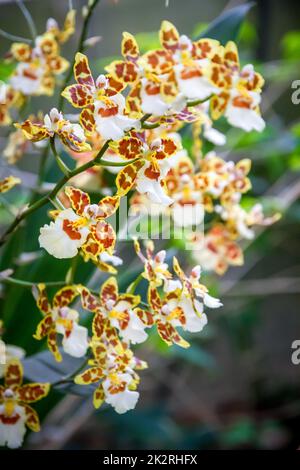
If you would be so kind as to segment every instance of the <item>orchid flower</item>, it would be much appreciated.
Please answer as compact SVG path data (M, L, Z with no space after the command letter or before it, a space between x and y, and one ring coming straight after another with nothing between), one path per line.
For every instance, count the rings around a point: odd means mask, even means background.
M26 430L26 425L31 431L38 432L40 429L39 418L37 412L29 405L45 397L49 393L50 383L31 383L23 385L23 369L19 359L12 359L6 364L4 378L4 386L0 384L0 446L6 445L10 448L14 449L20 447L22 444Z
M34 337L36 340L41 340L47 336L47 343L50 350L57 361L60 362L62 358L58 345L58 335L63 335L62 344L63 348L66 353L74 357L81 357L86 354L88 346L88 331L86 327L79 325L79 315L77 311L69 306L79 294L76 286L65 286L56 293L51 304L48 298L44 283L37 286L36 301L37 305L44 317L38 325Z

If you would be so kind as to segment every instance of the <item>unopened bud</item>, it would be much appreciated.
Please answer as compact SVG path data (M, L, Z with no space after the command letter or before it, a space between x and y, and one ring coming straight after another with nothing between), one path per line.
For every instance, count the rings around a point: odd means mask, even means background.
M85 48L92 47L93 47L99 42L103 39L102 38L101 36L94 36L85 40L83 45L84 45Z

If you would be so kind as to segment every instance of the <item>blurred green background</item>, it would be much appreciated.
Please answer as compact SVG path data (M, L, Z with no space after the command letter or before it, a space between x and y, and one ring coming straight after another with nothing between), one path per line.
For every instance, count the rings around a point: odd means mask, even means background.
M45 418L42 432L28 438L28 448L117 449L236 449L240 448L261 449L297 448L300 444L300 367L291 363L292 342L300 337L300 251L299 247L300 225L300 179L300 107L291 103L292 82L300 77L300 3L292 0L280 1L260 0L251 10L241 28L238 40L242 63L253 62L266 79L261 108L268 125L262 134L251 133L246 135L238 129L230 130L227 145L218 152L228 159L251 158L253 162L251 178L254 187L247 198L261 197L267 207L279 209L284 215L280 222L259 234L256 240L245 247L245 266L233 268L222 278L210 274L205 280L224 303L223 309L209 312L209 326L197 337L193 335L191 349L167 348L153 335L149 344L138 348L138 356L148 361L149 369L141 373L140 400L136 410L120 416L107 407L94 414L90 397L52 395L53 409L49 414L49 405L39 407ZM153 44L162 19L173 21L181 33L193 36L225 10L247 2L216 0L170 0L168 9L164 0L102 0L96 10L90 27L90 36L101 35L102 41L88 51L94 71L100 73L106 57L118 57L122 30L136 34L141 45L146 48ZM46 215L44 209L32 217L29 224L14 237L1 258L1 270L8 267L8 259L13 255L17 277L35 280L56 280L63 277L68 268L68 263L54 261L46 255L28 264L23 265L17 257L24 250L28 252L38 249L35 234ZM31 339L31 333L39 318L31 293L14 287L2 291L1 313L6 325L6 341L23 345L31 355L42 346ZM52 16L62 23L68 4L67 0L26 1L41 33L48 17ZM0 27L18 35L28 35L27 27L15 3L0 0ZM38 161L34 157L19 162L19 170L27 174L28 189L32 186ZM134 278L138 264L128 264L134 255L125 243L121 252L127 261L122 271L123 279ZM64 56L71 58L75 50L80 28L64 49ZM34 109L47 109L53 105L53 98L34 99ZM78 276L78 282L87 278L90 267L81 263ZM8 50L10 42L0 37L0 56ZM86 2L73 0L74 8L80 8ZM25 188L19 195L21 204L27 194ZM1 145L3 149L5 135L2 131ZM220 122L220 129L226 131L226 125ZM49 181L56 175L48 173Z

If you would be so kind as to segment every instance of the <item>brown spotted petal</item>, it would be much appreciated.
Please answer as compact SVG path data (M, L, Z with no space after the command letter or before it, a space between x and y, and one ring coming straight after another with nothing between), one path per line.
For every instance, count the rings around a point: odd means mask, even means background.
M104 219L109 217L115 213L119 206L120 201L120 197L118 196L107 196L102 199L98 204L99 209L97 214L96 219L101 220L99 219Z
M139 47L136 40L133 35L127 32L123 32L123 37L121 45L121 51L124 58L128 61L135 61L139 56Z
M165 323L158 321L157 324L157 330L162 339L169 345L176 344L181 347L185 348L189 347L189 343L182 338L174 327L169 323Z
M37 305L39 309L42 313L46 315L50 313L51 311L51 307L47 294L45 284L44 284L41 283L37 285L38 293L37 300L36 298Z
M115 232L113 228L110 224L103 220L101 220L97 223L96 230L96 231L94 235L99 245L100 249L100 253L104 251L107 251L112 254L115 246L116 240L116 236Z
M129 114L133 117L135 118L139 118L142 116L141 103L140 91L141 89L141 83L139 82L135 84L129 92L126 98L126 109Z
M35 402L43 398L48 395L50 388L50 384L48 383L32 383L21 386L18 390L17 393L18 398L21 402L30 403Z
M86 385L98 382L103 376L103 371L101 368L97 367L93 367L88 369L80 374L77 375L74 380L75 383L81 385Z
M67 86L62 93L62 96L68 100L74 107L78 108L82 108L91 105L93 102L93 94L91 89L87 86L78 84L74 84L74 85Z
M105 396L105 394L102 385L100 384L95 391L93 395L93 402L94 406L96 409L100 408L104 400Z
M61 362L62 361L62 357L60 352L59 351L57 343L57 338L56 331L53 329L51 329L48 335L47 342L48 347L51 353L52 353L54 357L57 362Z
M26 62L30 60L32 52L32 47L29 45L25 43L13 43L10 48L10 52L17 61L22 62Z
M211 99L210 103L211 111L211 115L213 120L219 119L220 116L222 116L226 109L230 96L228 92L224 91L218 95L214 95Z
M78 215L82 215L86 206L90 204L90 198L88 194L84 192L77 188L70 186L65 187L65 192L70 202L73 209Z
M231 69L235 71L235 70L239 70L240 67L239 60L238 50L236 45L233 41L229 41L226 45L224 51L224 61L226 66Z
M85 138L79 137L76 133L71 130L66 129L62 129L58 131L58 135L64 145L70 149L71 151L80 153L81 152L86 152L91 150L91 146L86 142Z
M82 254L85 261L87 261L90 259L97 263L99 256L103 250L103 248L98 239L95 233L90 233L87 238L86 241L81 247Z
M168 50L175 51L179 46L179 34L176 28L173 24L168 21L163 21L159 32L160 44L161 42L162 47Z
M8 191L14 187L16 185L21 183L21 182L20 178L17 178L13 176L9 176L0 181L0 193L4 193Z
M107 322L100 313L96 313L96 314L93 319L92 327L93 335L93 341L96 337L96 339L101 339L105 329L105 326ZM98 350L97 356L102 355L105 350L105 349L102 343L101 346L101 350L102 351ZM94 344L92 340L92 342L92 347Z
M170 51L164 50L154 50L156 51L151 51L145 54L144 55L142 61L144 63L145 67L150 73L154 73L159 75L171 72L174 64Z
M26 417L26 424L31 431L35 432L39 432L40 430L40 426L39 417L36 411L28 405L24 404L25 405L22 405L25 411Z
M91 72L89 65L88 58L83 54L79 52L77 52L75 57L74 70L74 75L76 80L78 84L85 85L92 87L96 86L95 85Z
M124 293L125 294L120 294L118 298L118 302L123 301L127 302L130 306L132 308L136 307L139 303L140 303L141 299L139 295L136 295Z
M150 311L141 309L142 308L135 308L134 311L134 313L138 316L145 326L151 327L154 323L153 315Z
M167 103L171 103L174 101L178 94L178 85L176 80L176 76L173 70L168 75L166 79L161 83L161 87L160 90L162 95L164 99Z
M194 297L194 291L192 287L191 283L183 271L176 257L173 257L173 268L175 272L183 284L184 288L185 286L186 291L188 291L191 297Z
M116 80L120 81L125 84L131 85L136 82L139 77L139 72L138 68L136 64L132 62L120 61L114 61L104 69L111 74Z
M67 60L60 56L55 56L47 59L47 64L52 73L56 75L59 75L65 72L68 68L70 64L69 63Z
M35 339L40 340L42 339L49 334L52 329L55 328L55 324L53 321L51 313L49 314L48 314L42 319L38 325L35 333L34 336Z
M178 151L178 146L172 139L168 138L165 138L161 139L161 144L160 149L155 151L153 157L159 160L172 156Z
M194 59L199 59L212 58L218 51L220 43L216 40L207 38L203 38L193 43L193 51L192 51Z
M95 130L95 126L94 111L93 107L89 107L91 108L86 108L81 111L80 116L80 125L83 127L87 134L92 134Z
M118 285L116 280L113 276L109 278L102 284L102 286L100 292L100 299L102 304L104 305L108 302L106 301L113 300L115 303L117 300L119 295L118 292Z
M138 172L143 166L145 162L141 159L131 164L125 166L118 174L116 179L117 193L118 196L123 196L127 194L131 190L135 183L137 176Z
M142 157L143 153L143 142L139 138L132 136L125 136L125 137L116 142L110 142L110 148L115 152L122 157L128 160L134 159L138 157Z
M153 310L153 311L157 313L160 312L162 305L160 297L158 291L154 285L150 283L149 285L148 292L148 302L151 307Z
M68 306L76 297L79 293L78 292L77 286L73 285L74 286L70 285L71 286L66 286L59 290L55 295L53 299L53 305L56 307L61 307Z
M33 124L28 118L26 121L21 124L15 124L15 127L22 130L23 133L26 138L31 141L36 142L40 141L50 136L50 132L47 129L47 128L40 124Z
M11 359L7 364L5 367L5 373L4 382L6 387L9 388L17 388L22 384L23 378L23 368L21 362L17 359Z
M114 95L123 91L127 84L122 81L117 79L110 74L109 73L106 77L108 81L108 86L105 91L106 96L111 97L109 96L114 96Z
M81 297L82 307L87 310L92 312L96 312L99 311L100 305L99 298L94 295L90 291L87 287L81 286L79 289Z

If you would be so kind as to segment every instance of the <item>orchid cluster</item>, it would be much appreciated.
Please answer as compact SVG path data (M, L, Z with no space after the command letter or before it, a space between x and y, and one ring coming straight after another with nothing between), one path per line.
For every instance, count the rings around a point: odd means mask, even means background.
M69 63L65 58L61 56L61 46L74 34L75 28L75 19L76 11L73 9L68 12L63 26L60 30L58 23L53 18L49 18L46 25L46 30L43 34L36 37L33 44L17 42L13 43L5 58L5 62L11 65L13 70L7 82L0 84L0 126L8 126L12 121L16 112L26 106L32 96L49 96L53 95L56 86L60 78L69 67ZM13 164L21 158L28 148L28 141L22 132L17 129L9 134L8 143L3 153L9 164ZM30 115L30 122L43 122L43 116L40 112L38 116Z
M50 18L47 22L45 33L37 37L33 46L25 43L13 43L10 50L7 55L6 60L18 63L9 81L11 88L24 96L41 95L52 95L55 88L56 77L62 74L69 66L69 62L60 55L60 49L61 45L68 40L75 30L75 10L70 10L67 16L62 30L60 30L56 21Z
M139 370L147 368L147 363L134 356L133 345L145 343L154 330L168 346L189 347L190 333L200 333L208 321L206 309L222 307L220 300L211 296L200 280L202 270L223 274L228 267L243 264L243 252L240 241L254 238L254 226L272 224L279 215L265 217L260 202L247 211L242 204L243 195L252 188L249 176L251 161L247 158L234 162L223 158L214 151L202 155L202 140L217 146L225 145L226 136L215 128L215 122L223 115L228 124L246 131L262 131L265 125L259 109L263 79L251 65L240 66L236 44L230 41L225 46L212 39L204 38L194 41L178 32L173 24L164 20L159 32L160 48L141 54L134 36L126 32L121 43L122 59L114 61L105 67L105 72L93 77L87 56L78 51L74 60L74 83L65 87L61 95L76 109L76 114L65 115L55 107L45 114L30 115L24 122L16 122L4 154L9 163L15 163L28 150L28 143L52 149L54 159L64 175L47 196L23 210L5 236L9 235L28 214L50 202L54 207L49 213L53 221L40 227L40 234L34 234L41 248L56 259L81 258L95 268L111 275L101 284L99 293L88 286L74 282L74 270L51 300L46 283L38 283L32 290L43 319L37 325L34 338L40 341L45 339L54 360L61 362L65 354L84 360L81 370L69 379L79 386L92 385L94 406L98 409L103 402L113 407L118 414L134 409L138 400ZM34 45L14 43L5 59L15 62L16 66L4 90L5 99L0 106L0 124L7 125L12 121L11 112L32 95L52 95L59 75L65 72L69 64L61 55L61 45L73 34L75 13L72 9L68 14L62 30L52 18L47 23L46 32L35 40ZM175 227L184 227L186 240L192 248L190 254L197 264L187 275L174 255L172 270L168 263L168 252L162 249L156 253L152 240L145 242L145 251L137 237L130 241L142 266L140 275L120 293L116 275L123 260L116 254L118 234L112 220L118 211L123 198L128 198L130 209L141 216L153 207L156 213L172 219ZM26 425L35 432L39 429L38 416L28 404L47 396L50 384L30 384L22 386L22 354L18 356L12 352L3 367L5 386L0 388L0 445L21 446ZM193 154L185 148L182 129L192 128L197 152ZM21 182L18 177L10 176L0 182L0 192L4 193ZM56 145L77 162L73 170L69 168ZM140 282L146 283L147 298L136 293ZM208 231L205 226L208 217L210 221Z
M197 265L187 277L174 257L174 269L178 279L174 279L165 262L166 252L161 251L154 255L154 246L149 241L146 259L142 254L137 239L135 245L137 253L145 266L142 275L148 282L148 307L145 308L140 296L133 293L134 289L130 285L126 293L119 293L118 283L114 276L110 277L102 284L99 295L84 285L77 284L65 286L55 294L51 304L44 285L39 284L35 293L37 305L43 316L34 336L38 341L47 338L48 348L59 363L63 359L59 349L58 335L62 335L62 347L65 353L75 357L91 357L88 362L89 367L74 378L75 383L81 385L96 384L94 395L94 404L97 409L104 401L113 406L118 413L123 413L135 407L139 394L136 389L140 379L135 371L146 368L147 364L135 357L131 349L131 345L144 343L148 337L147 330L154 326L163 341L168 345L177 344L182 347L187 348L190 344L182 338L177 330L178 326L189 332L200 332L208 321L203 307L217 308L222 305L219 300L210 296L206 287L199 283L201 268ZM79 311L70 306L79 296L82 309L93 314L91 338L87 327L79 324L80 316ZM89 348L92 353L88 355Z

